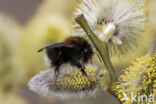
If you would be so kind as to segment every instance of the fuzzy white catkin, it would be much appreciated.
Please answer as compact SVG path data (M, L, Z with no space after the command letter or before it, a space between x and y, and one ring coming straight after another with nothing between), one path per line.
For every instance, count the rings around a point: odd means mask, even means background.
M74 18L83 13L89 25L98 38L105 42L109 43L109 48L110 54L114 53L115 54L121 54L122 52L126 53L129 50L137 45L137 41L141 38L143 32L145 32L147 23L147 16L146 11L147 7L145 2L147 1L145 0L82 0L76 9L74 14ZM73 35L79 35L83 36L86 35L86 34L82 28L75 21L72 26L73 30ZM114 28L115 25L115 29L113 28L109 28L109 31L106 32L105 28L106 29L108 30L108 28L111 23ZM103 31L99 31L96 27L97 24ZM103 38L108 37L108 40ZM111 33L112 35L108 34Z
M41 96L53 97L57 97L65 99L67 98L80 97L80 98L85 96L90 95L90 96L94 95L97 90L96 85L97 87L97 83L95 83L91 82L93 81L92 79L96 79L96 77L95 77L89 80L86 80L86 83L84 77L81 73L79 69L71 66L63 66L60 70L59 76L56 83L55 84L54 77L55 77L54 73L54 69L49 69L45 71L43 71L36 75L29 81L28 86L31 90L38 94L43 95ZM91 65L89 64L85 66L87 67L91 67L87 69L91 72L87 72L89 77L92 77L92 73L94 77L94 74L97 74L93 71L97 69L97 66ZM76 87L76 90L75 88L75 83L78 87L82 87L79 84L83 84L81 85L88 83L93 83L91 86L92 87L85 88L84 86L83 90L79 90L81 89ZM76 71L78 72L78 76L74 76ZM64 77L65 74L68 77ZM66 83L64 84L58 84L60 83ZM83 82L85 83L80 83L78 82ZM70 74L71 76L67 75ZM86 86L88 86L87 84ZM75 77L72 77L73 76ZM79 76L81 77L78 77ZM74 89L73 87L74 86Z
M145 21L146 17L143 8L144 10L144 1L146 0L84 0L80 3L79 8L77 8L75 12L75 16L79 15L83 13L89 24L93 29L94 31L94 24L98 24L103 18L107 23L113 23L117 25L119 25L120 29L118 36L121 37L125 35L129 35L129 34L133 35L132 32L138 30L143 30L145 25ZM80 30L79 32L85 33L84 32L77 23L72 27L79 28L75 30L77 31ZM133 29L131 30L128 29Z

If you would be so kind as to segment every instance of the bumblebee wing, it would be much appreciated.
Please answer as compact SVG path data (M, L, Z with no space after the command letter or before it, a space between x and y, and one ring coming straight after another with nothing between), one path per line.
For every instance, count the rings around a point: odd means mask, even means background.
M63 43L57 43L50 46L48 47L51 48L58 48L56 47L60 48L63 47L72 48L75 46L68 44L61 42Z
M44 50L44 49L53 48L59 48L64 47L69 48L73 48L75 46L72 45L61 42L61 43L52 44L44 47L38 50L37 52L40 52Z

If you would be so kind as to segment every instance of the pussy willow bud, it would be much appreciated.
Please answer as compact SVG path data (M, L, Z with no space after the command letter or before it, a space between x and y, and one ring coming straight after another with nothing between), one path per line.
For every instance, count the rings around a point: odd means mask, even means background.
M111 56L118 56L126 54L132 49L133 49L139 44L138 41L139 40L143 38L143 34L147 28L147 7L146 0L81 0L81 1L77 6L73 17L75 18L77 16L83 14L92 30L101 41L108 43L108 45L109 51ZM73 26L73 35L80 35L84 36L86 35L82 28L75 22L74 22L72 28Z
M99 82L98 69L99 71L98 67L97 67L93 65L87 65L85 66L85 70L86 72L88 77L87 77L83 74L82 73L78 68L70 66L66 67L62 67L60 70L59 77L58 77L56 82L55 83L54 77L55 77L54 73L54 69L50 69L42 72L38 74L35 76L30 80L28 85L31 90L35 92L44 96L49 96L47 97L54 96L60 97L62 98L77 97L82 97L88 95L94 95L97 90L98 90Z
M116 92L117 90L118 97L121 101L124 104L131 104L133 103L138 104L142 103L144 104L148 102L149 104L149 99L153 102L151 99L156 96L156 51L151 55L147 55L143 57L136 59L136 61L131 64L127 69L123 71L125 73L119 77L119 83L116 87ZM135 100L131 98L135 97L133 96L138 96L134 98L136 99ZM142 96L144 96L144 98L142 101ZM146 95L146 99L145 97ZM136 101L137 99L137 103Z

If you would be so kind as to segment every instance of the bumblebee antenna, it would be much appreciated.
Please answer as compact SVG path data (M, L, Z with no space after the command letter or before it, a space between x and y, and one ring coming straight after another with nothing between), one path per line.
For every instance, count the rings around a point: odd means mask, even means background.
M99 59L101 63L103 62L101 58L97 52L95 52Z

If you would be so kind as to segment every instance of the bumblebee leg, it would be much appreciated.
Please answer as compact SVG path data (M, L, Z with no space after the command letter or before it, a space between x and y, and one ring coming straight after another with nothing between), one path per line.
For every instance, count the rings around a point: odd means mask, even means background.
M56 66L54 71L55 71L54 83L55 81L55 84L57 80L59 75L59 66Z
M82 68L85 69L85 66L83 62L82 64Z
M88 77L87 74L83 68L81 68L81 72L86 76Z
M81 71L86 77L87 75L87 74L84 69L82 65L81 66L80 62L74 60L70 62L71 64L81 69Z

